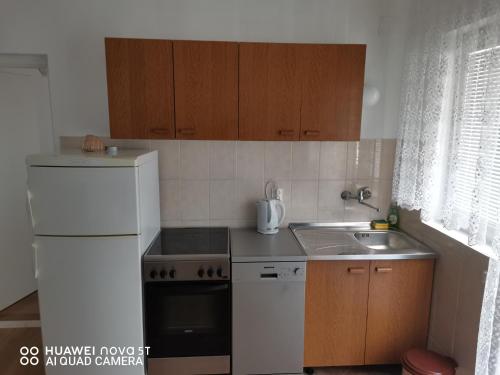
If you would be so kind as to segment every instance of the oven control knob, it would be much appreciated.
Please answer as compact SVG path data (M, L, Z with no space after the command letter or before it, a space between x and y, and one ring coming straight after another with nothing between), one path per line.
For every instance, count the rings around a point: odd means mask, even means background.
M203 268L200 268L198 271L198 275L201 279L204 275L204 273L205 273Z
M169 272L170 279L171 278L175 278L176 274L176 270L175 269L171 269Z
M161 279L164 279L166 276L166 272L167 271L163 270L159 272L161 273L159 274Z
M150 277L151 279L155 279L157 275L157 271L153 269L150 273Z
M218 268L216 272L218 277L221 278L222 276L222 268Z
M207 271L207 276L211 278L212 276L213 278L214 272L212 268L211 268L210 267Z

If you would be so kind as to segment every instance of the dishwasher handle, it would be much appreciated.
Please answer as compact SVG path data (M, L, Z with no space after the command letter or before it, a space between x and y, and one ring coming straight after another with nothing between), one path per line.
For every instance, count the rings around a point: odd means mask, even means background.
M260 276L261 279L278 279L279 276L278 273L273 272L271 273L261 273Z

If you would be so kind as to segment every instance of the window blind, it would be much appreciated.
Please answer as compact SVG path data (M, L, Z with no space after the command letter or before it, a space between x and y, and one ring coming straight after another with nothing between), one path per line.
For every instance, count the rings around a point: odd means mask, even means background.
M499 222L500 218L500 46L471 53L468 58L468 67L466 72L461 127L459 132L457 160L456 159L455 199L454 203L458 212L468 216L471 212L472 204L475 194L481 194L484 209L480 213L482 220L486 220L491 224ZM486 169L477 168L480 164L487 165ZM480 191L475 190L478 185L482 186ZM477 173L481 171L487 171L483 175ZM481 184L478 184L477 180L481 180Z

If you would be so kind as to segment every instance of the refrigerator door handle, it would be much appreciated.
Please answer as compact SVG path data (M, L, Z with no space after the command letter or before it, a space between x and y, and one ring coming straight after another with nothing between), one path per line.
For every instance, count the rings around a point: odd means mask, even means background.
M38 247L36 243L32 243L33 253L33 263L34 275L35 279L38 279L39 275L38 262Z
M34 230L35 226L35 222L33 214L32 205L31 206L31 201L33 197L32 193L28 190L27 191L27 198L28 208L30 215L32 226Z

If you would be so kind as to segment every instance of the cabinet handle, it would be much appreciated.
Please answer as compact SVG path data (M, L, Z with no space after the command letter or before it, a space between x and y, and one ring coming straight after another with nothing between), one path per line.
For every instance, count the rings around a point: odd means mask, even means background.
M390 267L375 267L375 272L382 273L387 273L392 272L392 268Z
M284 136L290 136L294 134L294 130L282 129L283 130L279 130L279 135Z
M195 133L195 128L180 128L182 129L178 129L178 132L183 135L194 135Z
M348 270L349 273L354 274L363 274L365 272L365 268L363 267L349 267Z
M151 133L156 134L167 134L171 131L169 129L161 128L151 128L150 131Z
M305 130L304 133L306 136L316 136L320 134L320 131L318 130Z

